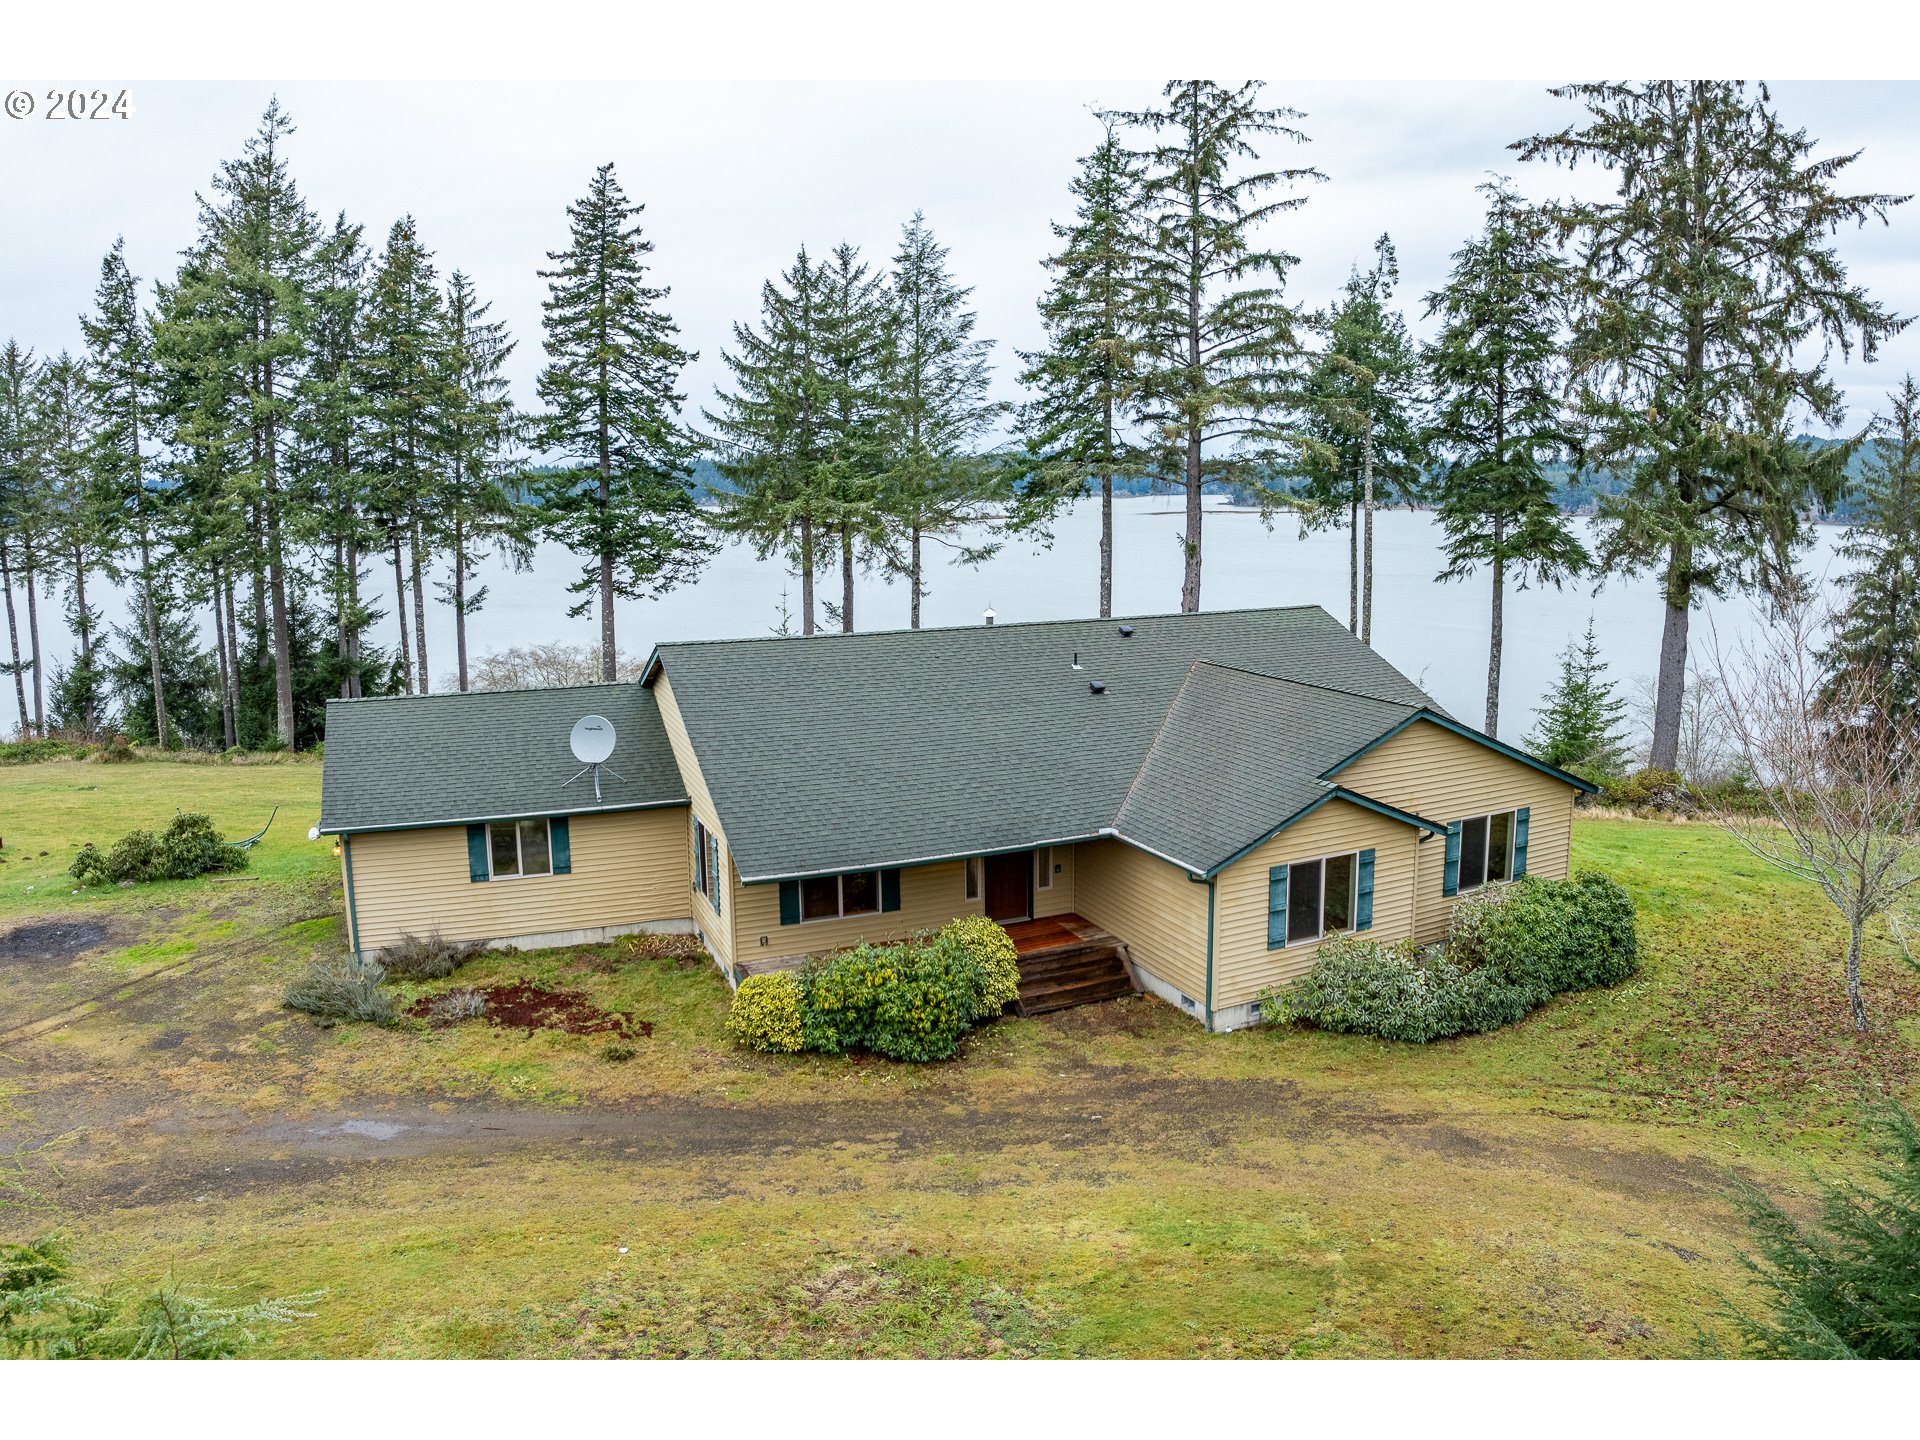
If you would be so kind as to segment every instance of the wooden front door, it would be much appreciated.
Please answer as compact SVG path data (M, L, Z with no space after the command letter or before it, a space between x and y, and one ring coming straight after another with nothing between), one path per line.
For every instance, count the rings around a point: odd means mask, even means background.
M1034 864L1032 851L985 857L985 912L988 917L1003 923L1028 919L1031 915L1031 886Z

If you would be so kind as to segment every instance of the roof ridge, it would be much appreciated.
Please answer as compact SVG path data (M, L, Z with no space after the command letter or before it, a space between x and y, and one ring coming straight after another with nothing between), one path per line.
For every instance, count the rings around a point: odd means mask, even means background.
M1311 611L1327 612L1318 604L1308 603L1284 606L1253 606L1191 612L1161 611L1124 615L1067 617L1021 621L997 622L992 628L979 623L913 627L909 626L863 631L821 631L811 635L755 635L655 642L654 651L723 645L778 644L803 641L838 642L903 635L918 635L958 632L982 632L989 630L1035 629L1050 626L1098 624L1118 625L1137 621L1260 614L1278 614Z
M1433 708L1425 701L1417 705L1404 700L1398 700L1374 693L1298 679L1201 657L1194 663L1208 665L1221 670L1248 675L1283 683L1366 699L1415 711Z
M447 699L592 689L607 690L639 685L639 680L617 680L613 681L578 682L563 685L506 687L491 689L452 690L426 694L411 693L349 697L329 696L325 705L371 703L401 701L438 701Z

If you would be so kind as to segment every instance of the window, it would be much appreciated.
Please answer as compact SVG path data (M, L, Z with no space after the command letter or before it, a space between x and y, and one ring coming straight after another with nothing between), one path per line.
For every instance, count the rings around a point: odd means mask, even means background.
M551 875L553 869L549 821L542 819L496 823L487 825L489 872L493 879Z
M970 857L965 862L965 898L970 901L979 899L981 894L982 872L982 863L980 857Z
M723 872L717 838L699 819L693 820L693 875L694 889L706 897L717 915L720 910Z
M1506 811L1468 818L1456 823L1457 836L1449 836L1450 850L1457 842L1457 853L1449 855L1444 893L1451 894L1468 892L1487 884L1510 880L1522 870L1517 858L1525 843L1522 811Z
M1272 867L1269 872L1268 948L1315 941L1328 934L1371 928L1374 851L1364 850Z
M865 871L806 879L799 882L799 920L803 922L875 914L882 910L881 871Z
M1037 888L1041 890L1052 889L1054 868L1052 847L1041 847L1036 851L1038 870Z

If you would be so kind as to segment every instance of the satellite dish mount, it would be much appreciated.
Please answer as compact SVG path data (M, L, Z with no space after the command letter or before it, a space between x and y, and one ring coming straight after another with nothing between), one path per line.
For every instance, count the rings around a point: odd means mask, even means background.
M604 717L590 714L579 719L571 729L569 741L574 758L584 767L563 784L563 789L591 772L596 803L601 801L601 769L614 751L616 736L612 723ZM625 778L609 768L606 772L617 780Z

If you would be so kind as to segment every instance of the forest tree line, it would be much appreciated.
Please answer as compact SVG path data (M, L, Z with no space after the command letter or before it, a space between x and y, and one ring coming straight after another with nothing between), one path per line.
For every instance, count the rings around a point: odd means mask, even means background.
M1151 109L1102 113L1044 265L1040 347L1018 355L1020 402L990 399L992 348L933 228L915 213L883 262L846 243L797 250L721 348L728 379L696 415L680 389L685 349L633 203L608 164L567 212L566 246L547 256L536 405L516 406L502 370L516 343L462 270L448 270L408 216L379 236L310 208L287 165L291 120L275 101L238 157L219 167L177 271L145 288L117 242L104 259L79 354L0 348L0 570L9 634L5 667L23 735L118 728L158 745L306 747L321 739L325 699L429 691L428 607L452 611L454 685L474 684L468 626L489 598L478 567L496 554L521 565L543 538L580 558L570 614L596 617L600 676L618 667L615 601L656 596L696 578L728 536L788 565L800 589L782 627L855 629L855 575L874 570L907 582L914 626L937 558L982 563L1012 537L1045 544L1062 509L1093 495L1102 518L1093 608L1112 613L1112 495L1142 483L1183 497L1181 609L1201 606L1206 494L1228 492L1274 517L1348 533L1351 629L1372 639L1374 512L1384 504L1430 504L1444 528L1444 581L1490 573L1485 730L1499 732L1504 605L1512 588L1650 572L1666 594L1649 763L1674 769L1685 700L1689 616L1704 594L1793 595L1812 519L1848 503L1854 553L1870 557L1834 651L1920 671L1917 608L1887 573L1914 575L1912 382L1888 414L1836 444L1804 433L1847 419L1829 357L1876 350L1907 323L1850 282L1833 244L1840 228L1885 221L1906 197L1846 191L1847 165L1780 119L1765 88L1724 81L1570 85L1553 92L1578 113L1563 130L1515 140L1519 160L1608 170L1618 187L1605 201L1531 200L1506 177L1482 185L1485 219L1420 306L1433 337L1414 340L1388 235L1322 305L1291 295L1285 220L1326 176L1269 160L1308 144L1299 113L1266 103L1261 85L1174 81ZM42 602L58 602L79 651L48 675L40 638ZM1558 501L1570 478L1591 483L1596 522L1584 543ZM128 586L132 621L108 634L94 596L104 578ZM394 646L367 638L390 615ZM727 488L695 484L710 461Z

